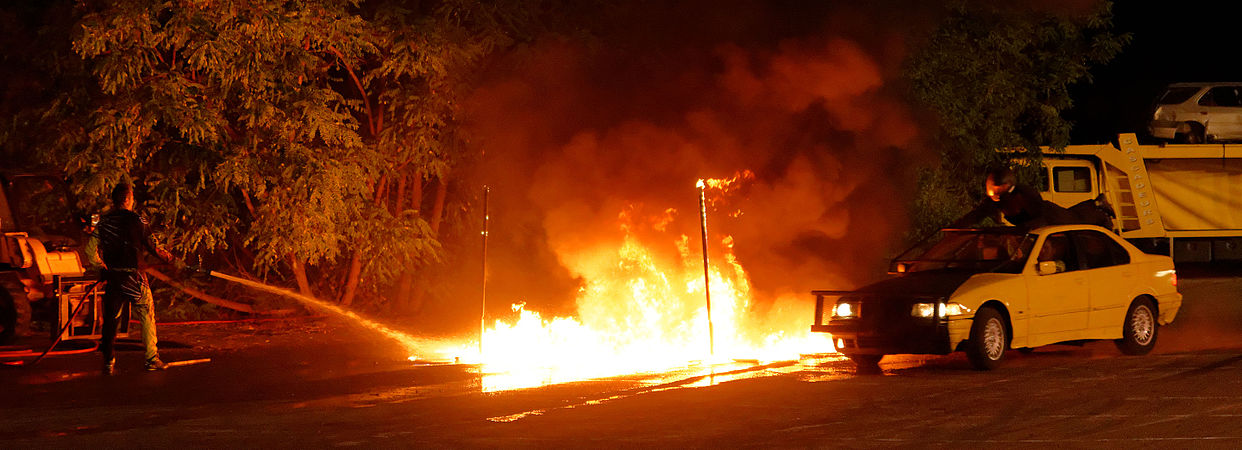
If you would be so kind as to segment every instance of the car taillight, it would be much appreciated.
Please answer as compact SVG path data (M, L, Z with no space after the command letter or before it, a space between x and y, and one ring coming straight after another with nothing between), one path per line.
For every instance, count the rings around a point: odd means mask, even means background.
M1178 288L1178 279L1176 273L1177 272L1175 272L1170 275L1170 281L1172 286L1176 288L1177 286Z

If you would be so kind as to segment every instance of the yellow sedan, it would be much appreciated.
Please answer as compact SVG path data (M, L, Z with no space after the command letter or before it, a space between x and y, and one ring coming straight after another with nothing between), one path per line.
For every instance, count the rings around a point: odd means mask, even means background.
M1138 355L1149 353L1156 343L1159 327L1173 321L1181 304L1173 262L1168 256L1146 254L1106 229L1089 225L1060 225L1028 230L1012 227L973 229L948 229L897 257L889 268L896 276L853 291L816 290L816 314L812 331L830 333L837 349L862 367L875 366L885 354L945 354L964 350L975 369L985 370L997 367L1008 349L1024 350L1045 345L1103 339L1114 340L1123 354Z

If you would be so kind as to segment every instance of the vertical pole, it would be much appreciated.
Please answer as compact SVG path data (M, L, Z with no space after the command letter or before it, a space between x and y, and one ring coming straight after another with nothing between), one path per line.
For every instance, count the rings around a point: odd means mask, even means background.
M705 183L701 178L696 185L700 191L700 196L699 200L700 206L702 246L706 305L709 324L709 349L712 356L714 356L714 327L711 315L710 284L707 231L707 219L705 199Z
M485 184L483 196L483 223L481 235L482 240L481 273L481 309L479 339L479 345L480 359L483 355L483 340L486 324L486 293L487 271L487 248L489 217L488 206L490 187Z

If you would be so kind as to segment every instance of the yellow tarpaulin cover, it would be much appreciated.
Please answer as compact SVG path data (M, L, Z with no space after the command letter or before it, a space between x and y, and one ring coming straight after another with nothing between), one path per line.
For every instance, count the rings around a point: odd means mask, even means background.
M1146 161L1151 184L1157 197L1157 205L1166 229L1173 231L1186 231L1232 229L1242 229L1242 161L1232 159L1166 159Z

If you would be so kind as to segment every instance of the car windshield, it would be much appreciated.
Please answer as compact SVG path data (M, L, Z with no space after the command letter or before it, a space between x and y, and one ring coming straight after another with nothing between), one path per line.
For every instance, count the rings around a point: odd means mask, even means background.
M897 272L911 272L951 268L990 272L1011 273L1019 273L1033 248L1036 236L1014 227L943 230L903 253L893 261L893 269Z
M1200 91L1201 88L1197 87L1170 87L1160 98L1157 103L1161 105L1180 104L1190 99L1195 94Z

